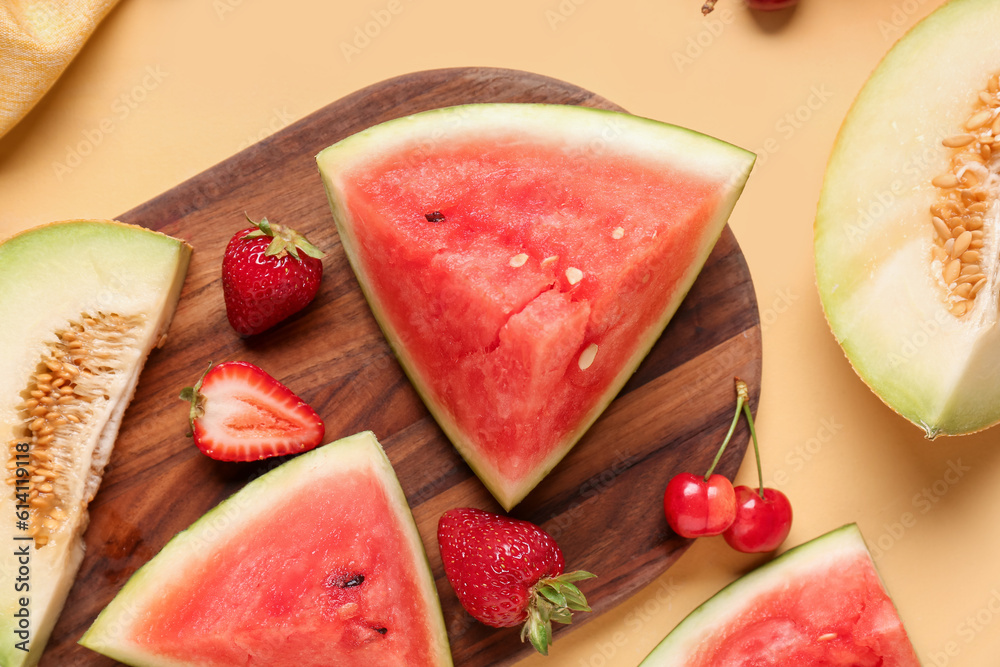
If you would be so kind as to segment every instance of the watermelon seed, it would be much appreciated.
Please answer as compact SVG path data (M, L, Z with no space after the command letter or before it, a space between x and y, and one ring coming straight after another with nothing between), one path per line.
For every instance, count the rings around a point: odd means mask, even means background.
M598 345L593 343L592 343L581 353L578 359L578 365L581 370L587 370L593 363L596 357L598 350Z
M429 222L436 223L445 221L445 217L443 213L436 210L429 213L425 214L425 219Z
M568 267L565 272L566 278L570 285L574 285L578 283L582 280L583 276L583 272L575 267Z
M834 639L837 637L837 633L827 633L822 635L817 638L817 641L826 641Z
M554 256L549 256L542 260L540 264L543 268L559 260L557 255L552 255Z
M344 573L334 573L327 578L325 585L338 588L351 588L359 586L365 581L364 575L360 573L355 573L351 575Z
M516 268L523 266L527 261L529 257L526 253L521 253L514 256L509 260L509 266Z
M389 630L385 627L378 627L380 628L375 628L375 631L382 635L386 635L388 631Z
M623 238L624 234L624 228L618 227L613 230L612 235L613 239L619 239Z

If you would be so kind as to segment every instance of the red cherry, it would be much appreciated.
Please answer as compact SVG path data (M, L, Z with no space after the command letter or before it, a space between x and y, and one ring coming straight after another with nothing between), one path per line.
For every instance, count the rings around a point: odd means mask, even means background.
M664 509L668 523L678 535L688 538L718 535L724 532L732 523L736 515L736 497L731 482L720 474L711 474L706 482L704 477L687 472L683 472L672 478L667 485L664 495Z
M773 551L785 540L789 533L792 521L792 509L788 498L780 491L770 488L763 488L763 499L759 490L742 485L735 488L736 508L735 520L724 533L724 538L731 547L744 553L761 553Z

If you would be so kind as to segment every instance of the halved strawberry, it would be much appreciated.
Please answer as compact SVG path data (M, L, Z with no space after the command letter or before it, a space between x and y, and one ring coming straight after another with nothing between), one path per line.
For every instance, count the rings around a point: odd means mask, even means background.
M189 419L195 442L201 451L213 459L228 461L249 461L307 451L321 444L325 433L324 422L311 407L286 387L260 368L247 362L233 361L211 366L193 387L185 387L179 397L191 404Z

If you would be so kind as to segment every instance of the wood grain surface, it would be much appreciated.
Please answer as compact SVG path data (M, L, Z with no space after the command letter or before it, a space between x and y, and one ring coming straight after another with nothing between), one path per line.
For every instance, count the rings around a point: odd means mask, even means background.
M530 73L486 68L457 68L414 73L379 83L339 100L119 217L186 240L196 249L166 345L151 354L123 423L101 490L92 504L86 556L41 664L46 667L100 666L118 664L75 643L133 572L206 511L276 463L220 463L207 458L185 437L187 406L176 397L181 387L192 384L210 361L245 360L263 367L308 401L326 421L328 439L372 429L386 449L410 503L435 575L457 666L511 665L532 649L519 641L516 629L495 630L474 622L461 608L443 574L435 537L437 518L447 508L472 505L499 511L499 507L447 441L402 373L369 310L341 249L314 157L322 148L377 122L436 107L469 102L544 102L618 109L603 98L569 84ZM680 470L705 470L729 426L735 404L733 376L747 380L755 410L760 389L761 347L759 319L751 277L737 243L728 226L693 288L659 341L615 401L550 476L511 513L544 526L562 544L568 568L590 570L599 576L582 584L594 611L558 632L556 641L589 619L616 605L666 570L690 544L669 531L662 514L662 494L668 478ZM322 290L308 308L273 331L248 339L239 338L227 324L220 282L221 257L229 237L242 226L244 212L294 226L327 252ZM748 436L743 420L719 470L731 479L743 459Z

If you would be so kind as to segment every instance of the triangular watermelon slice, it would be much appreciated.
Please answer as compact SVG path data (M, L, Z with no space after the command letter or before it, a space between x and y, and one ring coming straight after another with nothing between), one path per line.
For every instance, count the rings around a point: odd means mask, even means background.
M856 524L848 524L792 549L727 586L684 619L643 661L640 667L788 667L792 666L855 667L919 667L919 662L901 620L883 584Z
M220 667L255 665L274 667L312 667L447 666L453 664L434 582L420 538L392 467L374 436L366 431L300 455L256 479L171 540L158 555L136 572L81 639L80 644L127 664L146 667Z
M377 320L405 370L444 432L504 508L513 507L558 463L615 396L655 342L688 291L721 232L752 168L754 154L695 132L622 113L571 106L528 104L479 104L439 109L383 123L347 138L321 152L317 158L344 248Z

